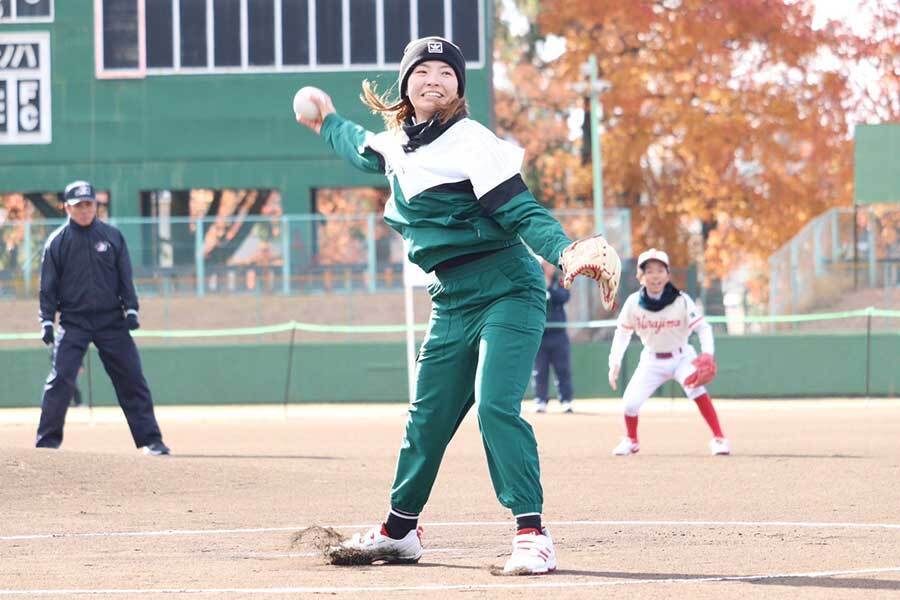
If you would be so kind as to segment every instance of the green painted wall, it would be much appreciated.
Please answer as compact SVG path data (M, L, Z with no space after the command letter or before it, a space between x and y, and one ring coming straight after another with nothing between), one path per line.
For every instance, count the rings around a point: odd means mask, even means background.
M865 335L786 335L782 336L717 337L718 377L710 387L713 396L734 398L860 396L865 395L866 363ZM157 404L281 403L284 397L288 356L287 345L170 346L146 346L141 351L145 372ZM294 351L290 402L386 402L406 400L405 345L391 343L298 344ZM49 369L49 355L44 348L0 350L0 407L39 406L43 382ZM613 397L606 380L609 343L589 343L572 347L576 397ZM900 396L900 334L875 334L871 336L871 396ZM114 394L96 353L93 349L90 362L95 405L114 405ZM637 363L640 348L633 343L626 356L624 371L629 377ZM657 395L680 397L680 392L669 385ZM85 375L80 379L82 392L88 392Z
M856 204L900 203L900 122L874 125L857 125L854 133L855 143L855 200Z
M52 145L0 145L0 192L61 191L69 181L80 178L92 180L97 188L111 191L111 213L116 217L139 216L139 190L157 189L274 187L280 189L286 213L308 213L311 187L385 185L383 177L362 174L334 158L318 137L295 123L290 105L295 90L304 85L315 85L332 94L339 112L373 129L381 128L380 120L368 113L358 99L363 78L378 80L380 90L389 87L398 76L394 71L362 72L183 75L152 76L130 80L98 80L94 74L94 20L92 4L87 1L56 0L54 23L0 25L0 33L49 31L51 35ZM488 26L484 68L467 71L467 95L473 117L487 124L491 116L492 33ZM491 23L492 2L484 2Z

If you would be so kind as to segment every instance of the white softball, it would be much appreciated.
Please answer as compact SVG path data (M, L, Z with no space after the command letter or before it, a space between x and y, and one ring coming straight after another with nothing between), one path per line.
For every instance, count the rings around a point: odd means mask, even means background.
M318 106L310 99L314 95L319 95L324 93L319 89L311 86L305 86L297 91L293 99L293 110L296 116L305 118L309 120L317 120L320 116L320 112Z

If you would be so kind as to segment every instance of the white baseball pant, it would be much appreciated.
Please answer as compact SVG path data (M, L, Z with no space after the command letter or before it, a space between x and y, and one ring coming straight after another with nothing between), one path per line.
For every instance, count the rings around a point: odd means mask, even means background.
M704 386L699 386L695 388L685 388L684 380L696 370L692 363L697 356L695 349L689 344L672 353L672 358L658 358L657 353L649 352L646 348L642 351L639 363L624 392L623 397L625 407L624 414L628 416L637 416L641 407L646 400L654 394L659 387L668 381L674 379L680 384L686 396L690 399L695 399L708 392Z

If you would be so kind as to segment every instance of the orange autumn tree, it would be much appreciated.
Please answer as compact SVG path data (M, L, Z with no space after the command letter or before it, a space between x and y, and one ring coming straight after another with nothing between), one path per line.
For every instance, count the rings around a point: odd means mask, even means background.
M719 277L734 267L764 260L814 216L834 206L852 202L852 160L851 119L873 115L884 121L900 117L896 91L898 69L898 3L870 0L862 4L873 15L871 31L864 35L836 22L814 31L812 1L742 0L544 0L538 4L529 0L517 3L520 9L534 17L531 35L498 37L501 42L510 42L514 52L498 50L498 62L517 52L505 69L509 82L497 95L498 127L506 129L530 150L526 171L540 187L539 196L552 205L567 205L589 198L590 166L572 163L580 141L570 142L558 119L583 103L573 90L584 79L580 67L591 53L597 56L600 74L610 85L601 98L605 204L632 208L634 247L663 246L682 264L695 261L686 244L692 229L702 232L706 272ZM544 65L532 50L549 33L565 38L566 51L559 59ZM876 72L879 85L869 85L861 102L859 86L852 80L853 70L863 63Z
M326 265L364 263L368 260L368 226L366 218L370 213L382 213L389 194L385 188L330 188L317 190L315 199L316 211L327 219L316 223L317 231L317 259L319 264ZM388 234L384 227L375 229L375 240L382 239Z

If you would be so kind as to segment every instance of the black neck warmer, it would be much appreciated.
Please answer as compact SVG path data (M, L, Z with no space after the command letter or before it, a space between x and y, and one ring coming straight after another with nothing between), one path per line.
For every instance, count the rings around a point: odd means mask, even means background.
M641 288L639 300L639 305L645 309L656 313L674 302L679 295L679 291L672 283L667 283L665 286L659 299L654 299L649 296L645 287Z
M418 148L432 142L436 139L454 124L467 116L464 112L442 123L436 114L429 120L421 123L415 124L411 117L406 120L402 126L405 133L409 139L407 143L403 145L403 150L407 153L413 152Z

